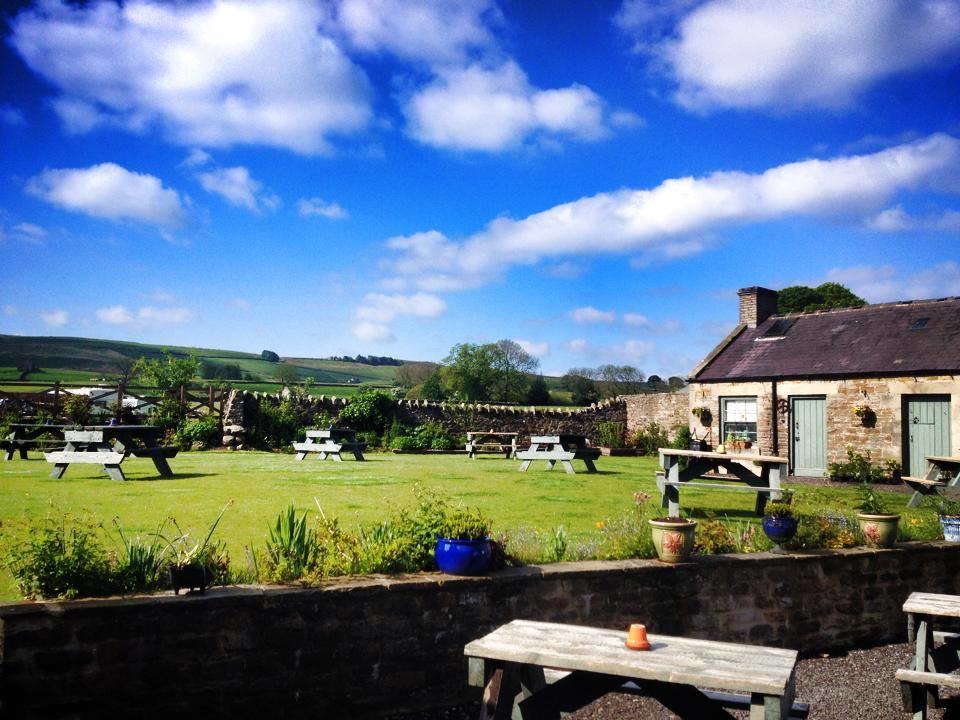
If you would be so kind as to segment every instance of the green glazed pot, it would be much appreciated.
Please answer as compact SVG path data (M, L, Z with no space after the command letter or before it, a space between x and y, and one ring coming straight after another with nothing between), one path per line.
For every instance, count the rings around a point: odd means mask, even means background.
M900 518L900 514L878 514L858 513L857 518L862 532L866 540L867 546L878 548L891 548L896 541L898 525Z
M687 561L694 547L694 533L697 521L685 520L681 522L652 519L648 521L652 530L652 538L660 561L667 563L678 563Z

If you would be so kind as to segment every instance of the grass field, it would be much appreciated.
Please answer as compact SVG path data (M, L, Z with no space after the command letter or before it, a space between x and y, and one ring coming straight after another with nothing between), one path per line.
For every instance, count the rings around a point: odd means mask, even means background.
M169 515L177 519L182 528L202 532L226 503L232 502L217 532L227 543L233 558L242 562L244 545L262 545L267 529L281 509L291 503L302 509L315 510L314 499L348 526L384 519L392 506L412 504L414 483L442 490L454 500L478 507L492 518L496 530L514 531L521 527L547 531L562 525L572 538L585 538L596 531L597 523L619 515L632 504L635 490L655 494L655 458L600 458L597 474L566 475L559 467L550 473L537 466L520 475L517 462L490 457L472 461L461 455L415 455L369 454L366 462L296 461L292 455L260 452L183 452L170 462L176 476L160 480L150 460L131 458L123 466L129 481L121 484L110 480L95 466L71 466L62 480L48 479L50 465L34 453L30 460L0 461L0 521L5 536L14 538L25 532L26 520L54 513L88 514L113 532L112 518L118 517L129 531L149 534ZM681 495L682 507L698 517L710 512L720 518L760 522L752 513L752 493L686 490ZM801 512L817 508L852 509L858 500L855 490L797 485L794 503ZM0 599L17 597L8 573L0 573ZM902 512L909 495L890 492L891 506ZM929 510L906 510L903 524L911 518L932 515Z

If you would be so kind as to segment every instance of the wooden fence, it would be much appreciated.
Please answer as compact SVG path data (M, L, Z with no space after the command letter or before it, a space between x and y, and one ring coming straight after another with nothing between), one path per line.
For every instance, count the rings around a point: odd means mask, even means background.
M89 396L95 406L106 407L119 422L125 412L132 412L138 415L145 415L163 399L173 399L178 402L186 419L193 419L208 415L216 418L221 425L224 406L230 389L212 386L196 387L182 385L166 394L158 387L118 384L83 384L55 382L49 386L27 381L6 381L3 388L18 387L31 388L23 390L0 389L0 412L7 414L12 411L22 418L28 419L45 416L55 420L64 419L64 402L73 394L71 390L82 389L91 390Z

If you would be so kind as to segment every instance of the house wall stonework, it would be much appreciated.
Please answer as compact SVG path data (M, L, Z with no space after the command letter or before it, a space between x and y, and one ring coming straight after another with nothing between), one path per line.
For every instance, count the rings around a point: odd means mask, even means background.
M691 421L689 399L687 393L655 393L649 394L623 396L626 408L627 431L632 432L647 426L652 422L667 430L669 436L673 439L677 426L687 425Z
M922 378L909 377L830 380L798 380L718 383L691 383L689 387L690 408L701 406L712 410L711 426L705 427L691 415L691 429L700 436L709 431L712 444L720 443L720 398L743 396L758 398L758 440L749 452L788 456L791 448L789 413L782 411L792 397L824 396L826 403L827 463L845 460L847 447L868 455L874 463L890 460L903 463L902 402L905 395L951 395L951 450L956 453L960 448L960 376L946 375ZM867 427L852 412L856 405L868 405L876 415L876 421ZM780 407L775 410L774 391ZM773 433L775 417L777 433Z

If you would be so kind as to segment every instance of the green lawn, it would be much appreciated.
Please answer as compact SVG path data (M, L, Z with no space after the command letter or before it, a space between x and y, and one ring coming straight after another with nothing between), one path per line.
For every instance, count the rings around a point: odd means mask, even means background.
M150 460L132 458L123 463L128 483L111 482L96 466L71 466L62 480L48 479L50 465L33 452L30 460L0 461L0 522L7 536L24 532L25 518L41 517L49 511L89 514L112 530L111 518L118 516L128 530L149 534L165 517L174 516L183 529L204 530L224 504L233 501L217 532L226 541L234 559L242 562L244 545L261 545L267 529L281 509L291 503L302 509L315 509L314 499L348 525L386 518L391 504L407 505L413 502L412 487L417 480L469 505L479 507L494 520L495 529L512 531L522 526L546 531L562 525L573 538L585 538L596 531L597 522L620 515L633 501L633 492L641 490L656 496L655 458L599 458L597 474L566 475L559 467L550 473L536 466L523 475L518 472L518 462L491 457L472 461L463 456L368 454L366 462L296 461L292 455L260 452L183 452L170 462L176 476L160 480ZM687 490L681 494L681 506L695 516L713 512L717 517L759 522L752 512L753 493ZM819 506L851 510L856 503L856 491L798 486L794 502L802 513ZM0 599L16 597L8 573L0 574ZM892 507L902 511L909 496L902 493L889 493ZM911 511L903 519L931 515L930 511Z

